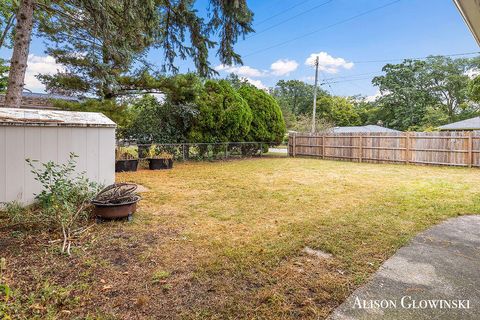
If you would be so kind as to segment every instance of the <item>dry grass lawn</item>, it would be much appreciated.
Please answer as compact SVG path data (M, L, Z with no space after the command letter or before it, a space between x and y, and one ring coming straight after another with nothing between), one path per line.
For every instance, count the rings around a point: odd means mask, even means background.
M226 162L176 164L171 171L146 171L119 174L116 180L136 182L151 190L145 193L134 222L110 222L95 226L75 248L73 257L69 258L59 255L58 249L38 240L42 235L29 235L20 231L0 230L0 256L7 259L6 278L15 291L14 296L3 308L14 318L63 319L323 319L358 286L365 282L380 264L417 233L447 218L480 212L480 175L478 169L369 164L277 157ZM302 253L306 246L333 254L330 260Z

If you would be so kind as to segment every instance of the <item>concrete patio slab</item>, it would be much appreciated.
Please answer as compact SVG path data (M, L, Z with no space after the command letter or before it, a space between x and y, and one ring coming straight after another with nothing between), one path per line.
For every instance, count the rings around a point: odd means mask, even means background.
M480 216L474 215L450 219L418 235L406 246L398 250L396 254L386 261L368 283L358 289L341 305L328 318L333 320L374 319L400 319L404 320L417 319L480 319Z

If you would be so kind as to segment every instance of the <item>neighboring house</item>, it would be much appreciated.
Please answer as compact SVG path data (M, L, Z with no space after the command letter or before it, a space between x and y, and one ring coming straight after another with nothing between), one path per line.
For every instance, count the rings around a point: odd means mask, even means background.
M468 119L452 123L438 127L439 130L444 131L469 131L480 130L480 117L476 117Z
M478 44L480 45L480 0L454 0L454 2L460 12Z
M397 130L396 130L376 125L368 125L364 126L355 126L339 127L335 127L332 129L332 133L376 133L374 132L383 133L387 132L394 133L402 132Z
M20 108L33 109L55 109L52 103L52 99L56 99L68 101L73 102L80 102L80 98L61 95L38 93L23 92L22 97ZM0 107L4 107L5 94L0 94Z

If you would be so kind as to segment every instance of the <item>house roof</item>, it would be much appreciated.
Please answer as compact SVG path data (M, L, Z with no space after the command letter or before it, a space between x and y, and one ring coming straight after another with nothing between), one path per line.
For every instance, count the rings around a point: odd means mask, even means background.
M44 93L24 92L23 91L22 96L23 97L32 98L51 99L56 99L70 101L78 102L81 100L77 97L67 96L63 95Z
M368 125L364 126L354 126L338 127L334 127L333 129L333 133L353 133L374 132L400 132L400 131L380 126L376 125Z
M463 17L463 18L473 35L478 44L480 45L480 0L454 0L454 2Z
M439 130L480 130L480 117L476 117L468 119L452 123L438 127Z
M77 127L116 127L115 123L107 117L101 113L91 112L79 112L52 110L30 109L10 108L0 108L0 126L54 126Z

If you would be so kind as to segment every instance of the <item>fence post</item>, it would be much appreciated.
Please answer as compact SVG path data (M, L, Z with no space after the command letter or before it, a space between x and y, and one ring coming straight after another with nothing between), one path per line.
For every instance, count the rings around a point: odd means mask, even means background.
M263 144L262 143L258 143L260 144L260 158L262 156L263 150Z
M405 163L408 165L410 162L410 151L411 147L410 132L406 132L405 152Z
M225 159L229 158L228 157L228 143L225 143L225 151L224 149Z
M185 144L182 143L182 149L183 161L186 161L185 154Z
M363 141L362 136L360 133L359 140L359 160L360 164L362 162L363 150Z
M326 158L325 157L325 133L322 133L322 159Z
M293 138L292 141L293 139L292 146L293 144L292 150L292 154L294 158L296 155L296 133L293 133L292 138Z
M468 134L468 167L470 168L472 167L473 159L473 146L472 131L469 131Z

